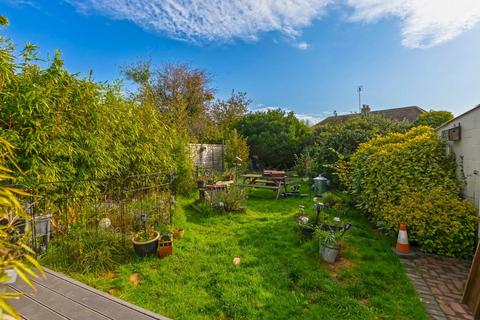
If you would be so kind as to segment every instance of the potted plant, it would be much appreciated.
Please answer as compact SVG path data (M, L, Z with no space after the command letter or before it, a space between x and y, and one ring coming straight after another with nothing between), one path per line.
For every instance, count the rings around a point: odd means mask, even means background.
M141 220L143 224L143 230L134 235L132 239L134 250L137 255L141 257L148 255L155 254L157 250L158 246L158 241L160 234L151 227L147 228L146 223L147 219L147 215L143 212L141 215Z
M334 225L323 228L320 227L316 229L315 233L315 237L319 240L319 252L321 257L328 263L332 263L336 260L342 245L343 238L346 232L350 229L351 225L350 223L345 224L344 226L340 226L340 219L336 217L334 220L337 225Z
M161 257L168 256L166 255L171 255L173 252L173 235L168 233L163 233L159 241L158 254Z

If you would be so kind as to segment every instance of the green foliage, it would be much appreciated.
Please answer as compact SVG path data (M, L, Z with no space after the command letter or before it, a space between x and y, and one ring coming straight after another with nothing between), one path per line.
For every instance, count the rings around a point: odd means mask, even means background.
M470 246L475 237L467 239L467 235L471 234L471 225L465 224L465 233L452 232L452 236L441 239L437 239L440 234L449 234L451 227L466 217L470 212L464 203L458 200L459 190L459 184L455 176L455 162L453 158L446 156L444 145L431 127L421 126L412 129L404 134L396 133L383 137L377 137L368 142L361 145L350 161L351 173L351 189L360 207L366 210L378 220L387 221L389 228L398 228L399 218L407 218L414 227L410 231L411 237L418 240L423 250L430 252L434 251L443 254L464 256L472 253ZM413 210L407 214L401 207L405 205ZM417 203L407 204L410 197L415 197ZM438 202L436 197L443 197L447 203ZM458 210L458 215L452 214L454 210ZM427 203L420 202L422 196ZM441 224L437 219L444 219ZM429 224L435 222L436 226Z
M301 156L299 156L295 154L295 163L292 169L296 172L299 177L305 177L312 178L315 176L314 165L314 160L308 150L306 150L299 155Z
M224 153L226 168L233 168L237 164L242 168L246 168L248 162L249 148L247 143L247 139L246 139L239 135L236 129L233 129L229 134L225 142L225 155ZM240 162L235 158L239 157L242 161Z
M250 148L250 154L253 159L258 160L258 164L271 168L290 168L294 165L295 159L295 154L300 154L305 147L309 134L309 128L303 123L297 119L293 113L286 114L283 110L278 109L261 112L250 113L246 115L237 123L236 127L241 135L246 137Z
M389 215L384 216L388 225L393 226L399 226L400 223L406 223L408 227L409 235L410 240L417 242L421 247L422 251L432 253L450 256L456 256L464 258L469 258L474 254L477 225L480 220L477 214L477 210L473 204L466 200L462 200L449 194L449 192L437 187L429 192L413 192L405 194L397 205L388 205L385 209L389 211Z
M370 114L363 116L359 116L344 122L337 122L331 123L318 127L312 136L312 149L315 160L315 168L317 172L326 176L338 184L340 182L336 178L331 167L339 158L340 154L347 163L350 157L357 149L359 145L377 136L381 136L395 132L405 132L411 125L407 122L388 119L380 115Z
M416 126L424 125L429 126L433 128L437 128L438 127L444 123L452 119L453 119L453 114L451 112L447 111L439 111L429 110L431 111L420 114L414 122L413 125Z
M9 280L6 271L13 269L26 284L32 287L34 286L31 277L39 277L34 271L44 272L34 257L34 253L27 244L28 237L18 231L18 226L26 223L30 217L23 209L19 196L29 195L20 190L7 186L17 181L12 175L13 171L6 167L7 162L14 163L15 161L13 150L13 146L0 136L0 179L2 183L0 186L0 285ZM3 312L5 311L19 320L20 318L16 311L8 302L9 299L19 298L20 293L0 292L0 318L3 318Z
M0 130L17 148L18 165L23 171L23 176L19 177L19 183L32 187L44 182L53 181L106 179L136 174L177 171L178 185L186 185L191 178L192 167L187 148L188 139L162 117L155 106L147 100L138 102L127 99L121 94L122 88L116 84L109 85L92 81L90 77L82 78L65 70L59 52L56 53L49 67L44 69L36 63L37 50L35 46L28 44L17 59L14 54L14 48L4 38L0 52L3 57L0 61L0 78L3 86L0 101L2 108L0 115ZM85 192L91 188L100 187L94 182L86 182L81 184L75 184L80 190L69 190L76 192ZM19 64L14 63L15 59L20 60Z
M233 185L224 192L219 193L217 197L213 201L215 206L220 210L227 213L241 212L245 210L246 206L246 194L244 189L237 186Z
M120 264L128 262L133 255L131 251L131 244L125 245L121 238L120 234L109 231L97 230L86 230L81 226L72 226L68 233L64 235L52 242L46 255L42 258L41 262L54 268L66 272L91 273L100 273L113 270Z
M211 139L214 142L220 142L227 137L238 121L240 119L247 113L248 107L251 102L247 97L246 93L242 92L237 92L239 93L232 92L232 96L226 100L216 100L209 108L210 117L211 117L216 126L215 131Z

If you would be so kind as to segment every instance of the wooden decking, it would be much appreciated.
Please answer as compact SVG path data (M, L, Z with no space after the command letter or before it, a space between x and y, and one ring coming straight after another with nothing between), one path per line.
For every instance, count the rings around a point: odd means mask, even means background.
M32 289L20 280L8 288L13 292L18 291L26 293L19 299L11 302L13 305L25 320L103 320L111 319L120 320L165 320L169 319L104 293L59 273L46 269L46 278L34 279L36 290Z

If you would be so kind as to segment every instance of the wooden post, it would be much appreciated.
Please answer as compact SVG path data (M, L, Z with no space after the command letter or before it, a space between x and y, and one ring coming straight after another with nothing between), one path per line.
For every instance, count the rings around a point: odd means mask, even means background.
M472 312L475 319L480 319L480 252L479 254L480 242L477 246L474 258L471 266L469 275L462 300L462 303L467 304Z

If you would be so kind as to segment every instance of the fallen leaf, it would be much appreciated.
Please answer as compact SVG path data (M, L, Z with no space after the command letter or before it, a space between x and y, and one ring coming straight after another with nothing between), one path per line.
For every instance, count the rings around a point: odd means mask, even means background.
M140 277L139 273L132 273L129 278L129 282L135 287L139 285L140 281Z
M110 288L108 291L109 294L114 296L118 294L117 293L119 292L119 289L117 288Z

